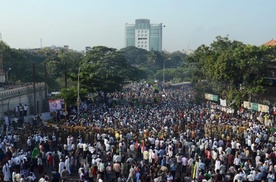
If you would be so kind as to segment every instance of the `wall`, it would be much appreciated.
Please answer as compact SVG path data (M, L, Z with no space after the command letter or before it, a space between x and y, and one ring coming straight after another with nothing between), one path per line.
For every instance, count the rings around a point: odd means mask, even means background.
M47 91L44 83L36 83L35 86L35 90L33 84L30 84L23 86L7 90L1 91L0 92L0 119L4 117L4 113L8 113L11 117L14 115L14 108L20 104L18 103L24 104L22 105L26 104L29 106L28 115L44 112L47 110L47 100L46 95L47 97Z

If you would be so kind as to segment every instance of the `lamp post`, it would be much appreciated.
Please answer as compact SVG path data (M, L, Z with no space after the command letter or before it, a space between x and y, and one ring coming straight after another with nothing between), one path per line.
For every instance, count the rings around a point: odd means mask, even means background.
M11 69L10 67L6 72L6 81L8 84L8 75L9 77L8 73Z
M89 62L79 66L78 71L78 78L77 93L77 114L79 118L80 110L80 72L82 67L87 64L91 64L94 62L90 61L92 62Z
M170 60L170 57L169 59L165 59L163 62L163 84L165 84L165 62L168 60Z

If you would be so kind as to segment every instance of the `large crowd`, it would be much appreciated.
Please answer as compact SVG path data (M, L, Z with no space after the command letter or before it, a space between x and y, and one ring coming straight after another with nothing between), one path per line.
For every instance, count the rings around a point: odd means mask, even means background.
M201 182L212 181L216 182L275 181L276 161L276 133L273 128L276 111L275 106L270 113L256 112L240 109L233 113L229 113L222 111L210 103L205 101L199 104L195 99L196 93L191 86L185 85L174 87L164 87L160 88L146 83L133 83L124 87L123 91L97 97L83 102L80 106L80 115L72 118L66 115L58 118L57 123L49 124L41 121L33 123L27 121L21 126L11 125L6 117L0 139L0 152L2 181L9 182L49 182L68 181L71 177L77 175L80 182L124 181L131 182L169 182L194 181ZM76 109L71 109L68 113L74 113Z

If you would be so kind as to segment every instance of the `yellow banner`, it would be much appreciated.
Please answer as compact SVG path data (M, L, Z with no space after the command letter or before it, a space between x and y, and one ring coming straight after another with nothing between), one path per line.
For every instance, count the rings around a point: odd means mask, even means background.
M258 111L265 112L269 113L269 106L260 104L258 106Z

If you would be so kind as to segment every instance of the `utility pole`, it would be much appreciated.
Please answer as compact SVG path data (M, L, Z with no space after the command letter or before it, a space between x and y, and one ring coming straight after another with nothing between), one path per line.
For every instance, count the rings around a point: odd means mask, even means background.
M34 107L33 111L34 113L32 114L36 115L37 114L36 101L36 88L35 83L36 85L36 78L35 80L36 76L35 63L33 63L33 90L34 98L33 99L34 103Z
M47 71L46 62L44 62L44 80L45 86L44 84L45 94L44 109L44 111L47 111L48 107L48 105L47 107L48 103L47 101L48 101L47 97L48 99L47 92Z
M67 77L67 62L65 60L65 74L64 72L65 78L65 88L67 91L68 86Z
M3 68L3 56L1 48L0 50L0 82L4 83L5 81L5 76ZM2 35L0 32L0 44L2 41Z

